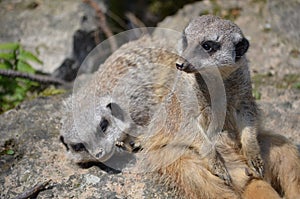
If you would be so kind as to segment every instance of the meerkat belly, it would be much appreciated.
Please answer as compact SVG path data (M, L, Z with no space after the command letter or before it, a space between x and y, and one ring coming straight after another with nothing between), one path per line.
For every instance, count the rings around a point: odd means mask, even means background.
M230 133L233 137L234 138L238 140L239 136L240 126L240 118L239 120L240 114L240 110L234 106L228 106L227 109L225 121L223 131L226 131Z

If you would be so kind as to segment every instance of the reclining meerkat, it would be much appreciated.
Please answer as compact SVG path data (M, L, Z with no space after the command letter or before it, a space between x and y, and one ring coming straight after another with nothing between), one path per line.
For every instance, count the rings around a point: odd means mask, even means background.
M228 186L224 184L223 180L211 174L207 157L202 157L198 154L201 149L201 143L205 144L202 135L187 126L183 126L185 130L176 135L184 117L181 112L188 110L189 106L182 109L176 95L169 95L171 89L176 75L174 63L179 57L170 51L159 48L151 48L152 40L146 38L127 44L122 47L101 66L106 73L99 71L91 78L91 84L86 85L66 101L66 107L64 111L63 126L61 133L61 138L71 157L77 162L99 161L103 162L110 158L119 147L131 148L135 143L135 135L139 135L143 149L141 153L143 162L144 169L158 174L160 178L173 185L186 197L203 198L241 198L256 198L269 196L275 198L277 193L264 181L257 180L248 174L246 160L239 154L237 143L228 138L226 133L222 134L222 142L218 143L217 148L225 160L226 167L233 178L233 186ZM299 154L295 146L290 143L284 137L263 133L257 136L266 166L264 179L279 191L283 191L287 198L295 198L299 193L300 171ZM124 88L136 88L149 82L154 84L151 86L141 87L132 93L132 114L125 111L121 97L116 99L108 95L118 83L119 79L129 72L136 75L133 82L126 78L120 83ZM166 108L168 116L162 127L150 135L133 132L141 130L138 128L149 124L157 106L168 97ZM194 83L194 75L182 73L180 77ZM179 84L178 89L183 89L184 94L191 89L185 88L189 85L194 89L193 84ZM166 165L160 163L172 155L176 157ZM182 136L189 137L190 133L195 136L193 140L183 139ZM89 96L96 96L94 103L88 100ZM73 120L73 108L79 112ZM81 105L77 105L71 101L79 101ZM291 156L284 156L287 152ZM263 187L259 190L258 186Z
M81 161L85 158L91 156L97 161L105 161L110 158L116 148L112 147L112 142L116 142L119 146L124 137L128 138L127 132L134 132L149 131L153 132L156 130L150 130L146 125L153 121L153 115L162 103L169 97L168 94L172 92L178 72L174 66L164 64L178 59L178 55L169 49L165 49L157 42L149 46L150 39L143 39L147 45L143 44L143 40L136 42L137 46L126 44L101 66L102 70L95 73L89 84L71 97L66 103L69 107L65 111L69 116L73 114L78 122L63 121L66 125L63 126L63 141L70 144L69 150L77 152L76 157ZM188 87L184 84L192 84L187 82L194 81L192 75L184 75L178 80L185 83L177 83L175 87L178 97L181 96L181 101L186 101L177 109L184 108L183 113L186 120L181 119L180 125L191 130L187 136L184 129L175 129L181 133L174 133L174 137L182 135L186 146L193 142L194 137L198 137L200 146L197 149L200 156L208 156L208 159L221 164L218 168L225 169L218 173L214 172L213 168L210 163L209 166L214 174L222 174L221 178L229 181L229 175L220 158L216 153L199 124L198 119L201 109L198 105L198 99L196 95L201 96L202 94L192 86ZM122 111L114 102L118 97L118 105L123 99L123 104L129 104L128 111ZM173 126L172 122L167 118L168 125ZM117 131L116 127L122 126L122 131ZM123 147L131 148L126 143ZM109 131L118 132L122 134L111 133ZM115 90L119 85L119 93ZM76 132L73 136L69 131ZM112 96L114 92L119 96ZM190 95L195 92L194 98ZM124 101L126 96L128 102ZM185 97L189 98L188 102ZM83 156L78 155L80 152ZM118 81L122 78L122 82ZM129 110L130 114L126 114ZM85 133L77 132L84 131ZM180 156L179 151L177 156ZM174 130L170 127L167 128Z
M161 101L161 96L154 92L153 88L148 88L155 86L154 82L161 87L165 87L168 83L170 88L174 83L174 76L177 71L172 68L172 74L169 75L165 74L166 80L160 74L164 71L171 73L171 67L166 70L153 70L153 62L163 62L158 60L159 56L153 55L154 60L149 60L151 48L151 38L143 38L136 42L132 42L124 45L106 60L104 64L100 66L101 70L95 72L89 82L88 82L75 93L65 101L64 115L62 121L61 139L67 148L71 159L76 162L97 161L105 161L109 159L119 147L124 147L129 151L133 146L129 146L130 142L135 136L130 135L138 134L139 128L141 128L149 123L154 110ZM120 107L123 96L127 96L133 99L129 105L130 113L127 113L124 107ZM169 61L164 60L164 62L170 62L174 60L177 55L169 55ZM115 91L119 86L119 93ZM123 78L123 82L118 81ZM157 90L162 89L157 86ZM159 51L154 52L159 54ZM122 93L123 91L129 93Z
M176 65L178 69L186 72L195 74L195 78L199 85L199 89L205 89L203 82L198 80L200 75L203 70L215 67L219 70L224 82L226 92L227 104L226 117L223 129L233 134L232 138L237 140L241 145L242 152L247 160L249 166L261 177L263 176L263 161L261 157L259 145L257 139L257 133L260 132L259 127L259 110L252 94L252 90L250 74L248 66L248 62L245 55L249 47L249 43L238 26L231 21L222 19L216 16L207 15L198 17L191 21L183 31L181 55L184 59L178 60ZM201 102L203 107L207 107L207 112L203 117L201 124L207 130L207 121L211 116L211 112L210 95Z

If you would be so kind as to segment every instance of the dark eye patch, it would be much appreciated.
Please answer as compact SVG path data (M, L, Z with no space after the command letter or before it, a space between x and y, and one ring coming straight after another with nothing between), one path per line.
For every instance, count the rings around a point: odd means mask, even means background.
M238 61L247 51L249 47L249 41L245 38L243 38L240 42L235 45L236 59L235 61Z
M122 109L118 104L114 103L109 103L106 107L110 109L111 111L112 116L113 116L122 121L124 121L125 117L124 119L124 113Z
M75 152L86 151L86 149L83 143L78 143L76 144L72 144L70 145L71 147Z
M215 52L220 49L221 46L220 43L213 41L204 41L201 45L204 50L209 53L211 53Z
M109 125L109 124L108 120L104 118L104 119L101 120L99 125L100 129L103 133L106 131Z

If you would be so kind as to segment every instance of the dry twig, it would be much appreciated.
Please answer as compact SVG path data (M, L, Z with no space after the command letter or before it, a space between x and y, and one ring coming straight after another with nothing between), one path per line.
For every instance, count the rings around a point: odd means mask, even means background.
M125 15L133 24L139 28L146 27L144 23L137 17L131 12L127 12Z
M38 82L48 84L60 84L58 85L66 84L66 82L60 79L44 75L32 74L22 72L8 69L0 69L0 75L12 78L17 78L15 77L23 78Z
M48 180L42 183L40 183L33 187L29 189L15 198L16 199L25 199L33 197L35 197L39 194L38 193L44 190L52 188L53 187L48 187L49 183L50 185L51 180Z
M99 24L100 28L101 28L108 39L109 43L110 43L111 49L113 51L117 50L118 46L116 41L110 28L107 26L106 19L105 15L99 7L97 3L93 0L83 0L83 2L89 4L96 12L96 14L99 20Z

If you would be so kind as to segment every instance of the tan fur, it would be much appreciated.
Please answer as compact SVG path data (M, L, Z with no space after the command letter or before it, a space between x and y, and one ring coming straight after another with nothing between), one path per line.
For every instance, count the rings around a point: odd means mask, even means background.
M278 194L269 184L264 181L260 180L252 180L246 187L243 194L243 198L246 199L278 199L280 198Z
M232 176L233 186L228 186L224 184L223 180L211 174L208 168L208 160L200 158L195 152L193 147L199 144L195 141L192 146L187 147L178 140L178 146L166 147L168 137L173 144L175 138L171 136L167 137L161 132L156 135L151 137L144 146L147 150L143 160L142 165L151 171L155 170L159 179L171 186L176 186L180 192L183 198L193 198L197 199L202 198L206 199L215 198L236 198L255 199L280 198L278 194L270 185L277 189L278 192L283 194L288 199L297 199L300 195L300 157L299 152L296 147L283 136L271 134L268 132L260 132L258 139L262 152L262 157L266 164L266 169L264 181L251 176L250 169L247 165L246 159L240 154L238 146L230 138L227 133L223 133L221 140L217 145L217 149L221 154L224 159L230 175ZM163 163L167 157L174 153L178 153L178 148L185 150L182 156L167 166Z
M291 143L288 139L283 136L274 134L261 134L257 136L260 143L261 141L260 145L262 152L262 156L265 161L266 169L265 175L264 179L272 184L272 185L279 193L283 193L287 199L294 199L299 198L300 194L300 155L298 150L296 146Z

